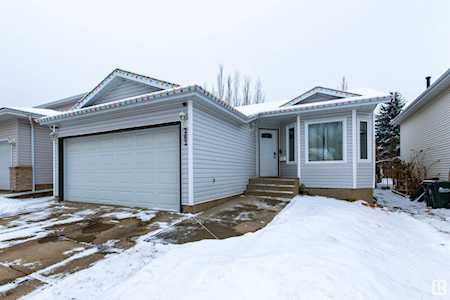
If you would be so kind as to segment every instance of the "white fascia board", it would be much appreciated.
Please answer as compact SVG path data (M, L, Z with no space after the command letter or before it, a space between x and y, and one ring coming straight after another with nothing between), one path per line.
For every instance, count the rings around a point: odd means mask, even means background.
M390 95L385 97L379 97L369 98L362 100L350 100L342 103L320 104L312 106L303 107L299 106L280 110L273 111L261 113L256 116L259 118L289 115L295 115L299 113L315 112L327 110L332 110L336 108L352 108L371 105L376 104L384 103L390 100Z

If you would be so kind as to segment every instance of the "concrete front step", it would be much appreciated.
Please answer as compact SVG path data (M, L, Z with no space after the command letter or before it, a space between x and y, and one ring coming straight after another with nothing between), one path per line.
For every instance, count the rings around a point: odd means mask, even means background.
M254 197L260 199L264 199L275 200L289 202L292 198L275 197L267 196L261 196L253 195L250 197Z
M264 184L258 183L260 184L248 184L247 186L247 190L261 190L280 191L297 191L297 186L295 185L286 185L268 184Z
M269 184L288 185L297 185L298 187L298 179L294 178L283 178L265 177L253 177L249 179L249 183L252 184Z
M295 196L297 194L296 193L289 191L276 191L258 190L250 190L245 193L249 195L260 196L278 197L283 198L291 198Z

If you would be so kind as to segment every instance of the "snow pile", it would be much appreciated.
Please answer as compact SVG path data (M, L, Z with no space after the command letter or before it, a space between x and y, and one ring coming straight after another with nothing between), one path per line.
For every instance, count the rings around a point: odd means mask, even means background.
M31 294L28 298L33 299L171 299L382 299L432 299L432 281L437 279L450 281L450 238L433 227L404 213L366 207L360 203L350 203L322 197L304 197L298 196L265 228L255 233L224 240L208 240L182 245L167 245L139 242L136 247L98 263L92 267L69 276L55 284Z

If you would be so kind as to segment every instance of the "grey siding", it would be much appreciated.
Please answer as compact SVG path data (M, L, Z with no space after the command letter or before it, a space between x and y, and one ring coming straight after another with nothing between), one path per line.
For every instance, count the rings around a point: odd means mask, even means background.
M47 128L36 125L35 128L35 161L36 173L35 171L36 179L36 184L51 184L53 179L53 166L52 153L53 149L52 144L52 140L49 135L51 131Z
M297 164L295 163L288 163L285 161L281 161L279 166L280 168L280 176L287 177L297 177ZM286 157L284 158L287 159L286 154L287 156L286 145L287 147L286 140L286 126L288 126L292 124L296 125L296 121L292 122L282 123L279 130L280 134L280 148L281 152L280 156ZM296 161L298 161L297 154L298 153L295 153L295 157ZM297 148L296 151L297 152Z
M157 91L162 90L148 85L143 83L137 82L131 80L120 78L115 78L100 92L91 100L90 105L93 105L110 102L126 98L140 95Z
M17 141L17 133L18 131L17 120L9 120L7 121L1 121L0 124L0 140L16 139ZM13 166L17 165L17 147L15 146L11 149L13 149Z
M368 121L368 133L369 137L368 150L368 161L362 161L358 159L357 168L357 188L374 188L374 178L375 174L373 156L374 158L374 152L375 148L373 146L373 113L358 113L358 118L363 118ZM357 154L359 158L360 153L359 148ZM357 132L358 136L359 138L359 132Z
M221 198L245 192L249 177L255 176L256 164L255 156L256 146L255 132L248 125L236 124L226 120L219 115L206 110L205 108L194 106L193 133L194 159L194 199L195 203Z
M307 187L328 188L352 188L353 186L352 129L351 111L345 112L326 114L301 115L301 176L301 180ZM330 163L316 164L306 163L306 146L305 123L318 120L326 120L331 118L346 119L346 161L341 163ZM369 143L369 156L370 160L367 162L357 161L357 188L373 187L373 180L374 176L373 165L373 153L374 149ZM297 163L289 164L285 162L280 162L280 176L293 177L297 177ZM294 122L280 123L280 142L281 156L286 156L286 126ZM368 118L370 130L373 122L372 114L368 113L358 113L356 116Z
M438 177L443 180L448 180L450 175L450 90L447 89L416 112L402 122L400 126L400 140L401 158L404 160L409 160L415 151L425 150L424 164L429 167L428 177Z
M304 99L299 103L296 105L301 104L313 103L315 102L331 100L342 98L342 97L331 96L331 95L319 93L317 94L315 94L309 97Z
M18 120L18 134L16 148L17 146L17 165L22 166L32 166L31 155L31 128L28 120Z
M58 130L58 137L64 137L110 131L114 130L138 127L154 125L179 121L179 113L187 109L180 103L178 104L164 105L156 107L141 107L118 111L113 111L93 117L77 120L62 126ZM187 194L188 190L187 167L187 146L184 146L183 139L182 140L181 154L182 158L181 170L182 176L182 200L183 204L188 204L188 199Z
M52 141L49 135L51 131L47 128L35 124L35 177L35 184L48 184L52 183L52 170L53 166L52 159ZM18 156L17 165L22 166L32 166L31 131L31 127L29 121L24 119L25 120L18 120L18 125L17 152Z
M351 112L346 113L336 113L324 115L308 116L302 116L301 137L303 144L301 147L301 180L307 187L326 188L353 188L352 144L352 131ZM346 121L346 161L341 163L306 163L306 146L305 126L307 121L315 121L321 119L325 120L331 118L344 118Z

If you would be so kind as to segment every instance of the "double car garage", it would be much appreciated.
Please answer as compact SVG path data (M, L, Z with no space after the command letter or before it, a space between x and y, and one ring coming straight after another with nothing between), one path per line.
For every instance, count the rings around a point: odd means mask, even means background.
M181 210L181 161L180 126L178 122L150 127L137 128L80 136L60 138L59 143L59 194L63 199L71 201L118 205L177 211Z

